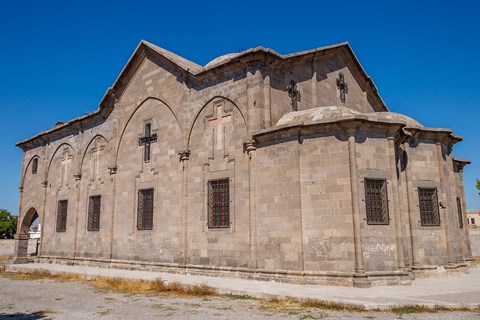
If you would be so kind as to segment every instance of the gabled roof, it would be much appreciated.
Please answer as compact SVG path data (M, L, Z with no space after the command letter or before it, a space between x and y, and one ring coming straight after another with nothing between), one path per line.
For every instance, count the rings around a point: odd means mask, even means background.
M101 121L104 116L99 117L103 110L111 110L115 101L123 92L134 75L136 71L148 54L152 54L160 58L170 62L172 66L198 80L213 70L219 70L233 63L254 61L258 58L258 54L262 54L271 59L265 59L265 63L270 63L274 64L312 57L336 50L340 53L346 55L345 63L351 67L352 71L356 71L364 80L369 90L377 104L382 110L378 111L389 111L379 94L377 88L370 77L366 73L354 53L348 42L341 43L286 55L282 55L271 49L259 46L234 54L227 54L212 60L203 67L189 60L142 39L111 87L109 87L99 104L99 108L95 111L87 115L74 119L38 134L32 137L15 144L23 148L37 139L44 137L56 136L68 127L77 126L83 127L84 123L91 123L94 119L99 118L97 121Z
M268 55L274 60L281 61L289 61L319 54L324 54L328 51L338 50L346 53L349 59L345 62L351 66L353 70L357 70L364 79L370 88L382 111L389 111L383 100L378 93L378 90L372 80L367 74L357 58L348 42L332 45L285 55L281 55L272 49L260 46L237 53L223 55L209 62L203 67L187 59L149 42L142 40L113 84L107 91L100 103L100 107L109 102L111 93L118 97L122 93L129 81L129 77L133 75L132 69L136 69L148 52L152 53L169 61L180 70L187 73L195 78L199 78L213 69L220 69L233 62L243 61L247 63L249 57L253 58L256 54L261 53Z

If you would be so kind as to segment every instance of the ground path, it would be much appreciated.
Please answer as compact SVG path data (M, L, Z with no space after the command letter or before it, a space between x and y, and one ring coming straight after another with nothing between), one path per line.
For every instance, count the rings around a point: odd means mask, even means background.
M438 305L454 307L470 306L472 307L480 305L480 267L469 269L471 274L452 277L418 279L412 282L412 286L395 286L375 287L366 289L346 287L290 284L239 279L188 275L154 272L79 266L71 266L56 264L33 264L11 265L6 266L8 271L20 271L27 272L33 270L46 270L53 273L71 273L82 274L88 277L103 276L150 280L160 278L168 282L178 282L188 285L200 284L205 283L209 286L216 289L221 293L230 293L238 295L246 295L263 298L282 297L290 297L306 299L314 299L360 305L369 309L383 309L393 306L419 304L431 306Z

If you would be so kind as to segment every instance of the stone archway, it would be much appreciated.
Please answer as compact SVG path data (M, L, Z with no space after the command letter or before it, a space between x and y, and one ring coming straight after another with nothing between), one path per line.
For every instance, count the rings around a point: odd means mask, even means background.
M27 211L22 220L20 225L17 230L18 231L15 237L15 248L13 262L17 264L22 263L28 263L28 248L29 234L29 230L32 224L39 216L37 210L32 207Z

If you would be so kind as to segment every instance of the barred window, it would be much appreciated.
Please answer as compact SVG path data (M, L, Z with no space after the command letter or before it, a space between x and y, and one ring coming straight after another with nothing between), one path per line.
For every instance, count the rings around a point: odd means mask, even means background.
M34 158L32 162L32 174L37 174L38 166L38 158Z
M154 197L154 188L147 189L139 190L138 195L137 223L137 230L153 230L153 219Z
M99 231L100 225L100 215L101 201L101 197L102 196L98 195L96 196L92 196L89 198L88 215L88 219L87 230L90 231Z
M228 228L230 225L229 182L229 179L212 180L208 182L208 224L210 228Z
M368 224L387 225L389 224L388 199L387 196L387 185L385 179L364 179L365 191L365 198L366 208L367 222Z
M459 225L460 229L463 229L464 224L463 223L463 214L462 209L461 200L458 196L456 199L457 203L457 210L459 222Z
M67 218L68 200L60 200L59 202L58 200L57 216L56 231L59 232L65 232L66 230Z
M421 223L422 226L440 226L440 219L438 201L437 189L433 188L418 188Z

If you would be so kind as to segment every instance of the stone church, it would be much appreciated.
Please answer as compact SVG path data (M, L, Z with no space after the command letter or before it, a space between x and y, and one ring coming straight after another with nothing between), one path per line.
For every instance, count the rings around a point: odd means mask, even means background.
M403 284L430 274L467 272L472 260L466 216L462 169L470 161L454 158L451 148L462 139L449 129L426 127L407 116L389 111L371 78L367 75L347 42L287 55L262 47L221 56L203 66L142 40L94 112L67 122L58 122L53 128L18 143L23 152L19 222L14 260L18 263L27 262L28 230L34 219L39 218L43 229L37 261L240 277L260 280L367 287L372 285Z

